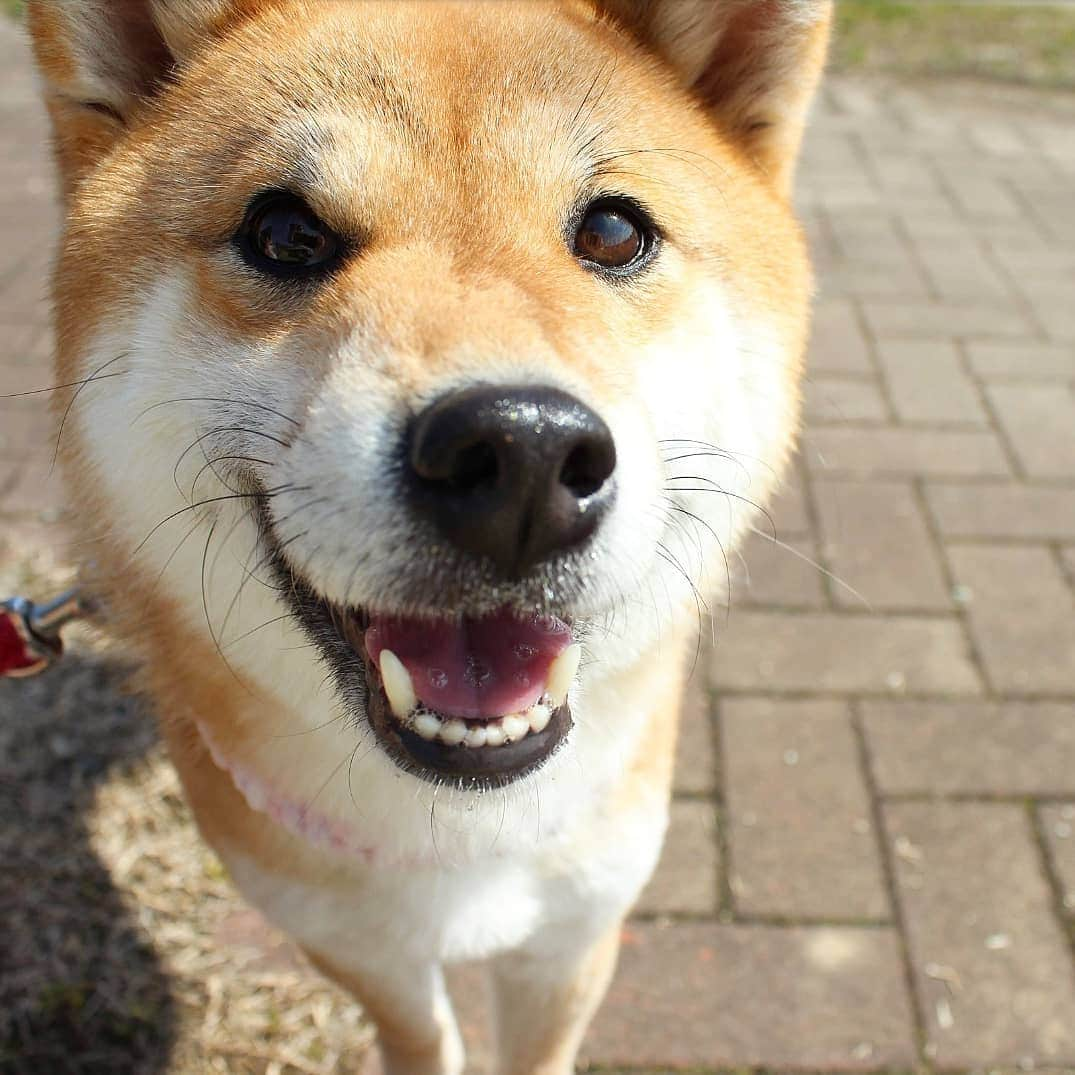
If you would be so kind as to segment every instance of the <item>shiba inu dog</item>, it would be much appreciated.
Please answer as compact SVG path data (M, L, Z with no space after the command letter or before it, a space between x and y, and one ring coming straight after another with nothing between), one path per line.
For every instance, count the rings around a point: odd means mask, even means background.
M385 1069L403 1075L460 1073L463 1055L441 972L453 960L489 958L504 1073L567 1073L614 968L620 924L654 867L665 826L679 700L699 627L699 596L722 591L728 556L773 488L794 442L812 276L788 196L807 109L822 68L831 10L824 0L30 0L29 21L51 115L67 214L55 283L58 379L79 386L62 423L65 470L117 634L136 651L199 826L248 898L295 938L321 970L353 991L378 1025Z

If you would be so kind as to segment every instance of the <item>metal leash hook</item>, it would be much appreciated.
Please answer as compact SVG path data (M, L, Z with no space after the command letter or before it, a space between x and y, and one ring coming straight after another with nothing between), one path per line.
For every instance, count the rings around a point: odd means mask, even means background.
M63 654L63 644L60 632L68 623L86 615L86 606L78 591L70 591L45 604L37 605L25 598L15 597L0 601L0 678L22 678L38 674L43 671Z

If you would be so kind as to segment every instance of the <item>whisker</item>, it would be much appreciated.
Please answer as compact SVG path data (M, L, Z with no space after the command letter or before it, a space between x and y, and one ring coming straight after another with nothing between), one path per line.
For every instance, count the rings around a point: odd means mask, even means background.
M289 485L284 485L271 490L255 493L235 493L213 497L187 505L170 514L158 522L132 552L132 557L138 553L160 528L168 522L185 513L210 504L238 500L245 500L256 499L262 496L271 497L285 491L297 488Z
M842 588L860 602L867 611L874 611L872 604L862 594L849 584L797 549L781 541L772 535L752 527L748 528L754 533L762 537L816 569L834 583Z
M768 510L758 503L744 496L729 491L719 487L666 487L666 491L672 493L709 493L721 495L729 499L741 502L763 515L769 524L775 536L776 530L774 521Z
M122 352L99 367L87 378L80 383L68 403L60 421L50 468L50 473L55 467L58 457L61 440L66 423L74 404L87 386L97 380L103 371L120 360L129 357L129 352ZM119 371L124 374L131 371ZM118 372L115 376L121 375Z
M265 438L285 448L289 447L288 443L279 438L260 430L237 426L221 426L213 429L197 437L179 456L173 469L173 482L178 490L182 493L178 483L178 473L183 461L190 452L208 438L228 432L238 432ZM197 482L197 477L192 487L192 496L194 486Z
M211 542L218 522L214 520L209 530L202 556L201 565L201 594L206 625L217 652L226 667L237 683L249 693L253 694L249 685L240 677L223 652L219 639L212 625L208 604L208 583L206 575L206 570Z
M240 643L254 634L264 629L273 625L292 618L290 613L284 613L265 622L247 631L226 643L224 647L227 650L231 650ZM305 734L303 733L293 733L296 734Z
M131 370L126 370L105 374L94 374L88 378L40 389L0 394L0 399L14 399L30 397L46 394L71 388L84 386L92 381L100 381L129 374ZM124 355L118 357L128 357Z
M300 428L300 422L288 415L276 409L253 400L244 400L222 397L202 397L175 397L152 404L137 415L134 421L138 421L147 414L159 408L186 402L213 402L229 404L244 407L252 407L270 413L295 426Z
M191 485L191 493L192 499L198 482L203 474L208 470L212 469L222 484L225 484L219 473L215 471L215 464L227 461L241 461L258 464L268 467L273 467L272 461L244 455L222 455L208 460L198 472Z

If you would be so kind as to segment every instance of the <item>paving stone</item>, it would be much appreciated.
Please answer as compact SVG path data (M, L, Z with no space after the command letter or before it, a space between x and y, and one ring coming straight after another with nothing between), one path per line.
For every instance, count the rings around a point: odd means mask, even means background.
M1040 242L1028 245L1026 235L1018 237L989 234L988 241L995 258L1006 268L1012 278L1020 282L1069 278L1075 273L1075 247L1057 248Z
M974 638L981 653L989 681L996 690L1023 693L1075 693L1075 619L1072 594L1057 562L1046 548L995 546L949 547L948 555L956 583L968 589L966 606Z
M970 157L963 161L960 166L947 174L948 188L959 208L968 216L980 218L997 218L1022 219L1024 215L1021 205L1004 186L991 177L966 168L974 158Z
M584 1044L583 1061L592 1065L641 1067L658 1065L664 1071L686 1067L786 1066L807 1069L869 1070L910 1065L915 1056L896 936L886 929L782 928L678 923L670 925L632 924L626 931L619 969L608 998Z
M1015 292L1002 275L987 260L980 243L975 243L971 250L962 250L947 244L924 244L919 246L918 253L938 297L944 302L981 304L991 299L1003 303L1013 303L1016 298Z
M1059 386L1031 384L992 384L987 387L987 394L1022 466L1031 477L1066 478L1075 477L1075 396L1071 390Z
M790 467L785 473L780 487L773 501L768 508L768 519L763 518L756 523L757 527L772 534L778 539L783 541L811 534L812 526L806 500L806 495L800 475Z
M984 426L987 417L979 400L977 387L963 369L956 347L948 341L885 341L878 342L878 356L898 418L904 422L965 423Z
M819 376L808 381L805 387L805 399L804 414L806 421L813 424L828 424L848 422L885 422L888 417L888 408L879 385L872 379L854 379Z
M947 197L943 192L936 176L922 157L905 146L903 153L866 142L866 153L882 188L892 191L896 196L896 204L901 208L904 204L903 195L909 192L918 195L929 195L938 202L937 212L947 211L950 218L950 204Z
M720 858L717 840L716 807L712 801L681 801L671 803L669 827L660 861L654 875L640 898L635 910L640 913L661 915L678 914L713 915L718 911Z
M996 121L976 121L969 129L968 133L972 144L982 149L990 155L1007 157L1021 161L1025 160L1030 146L1020 130L1014 124Z
M869 373L873 371L869 356L869 346L852 304L844 299L818 302L814 311L810 346L807 365L812 376L821 373Z
M905 337L909 338L1020 337L1033 334L1033 326L1017 308L999 303L972 306L934 303L885 303L869 300L865 305L865 313L870 330L879 338Z
M972 341L966 345L970 364L975 373L984 378L1038 379L1075 381L1075 346L1026 342L986 341Z
M792 918L849 919L884 918L888 912L868 794L858 767L858 750L846 703L823 701L775 701L771 699L727 699L720 704L729 827L731 885L736 909L742 913Z
M871 209L857 210L847 208L839 213L829 214L831 227L843 256L851 263L881 265L887 268L912 264L910 250L895 224L891 215L877 212Z
M674 786L675 793L709 795L715 791L717 766L714 745L715 734L711 714L704 665L700 665L690 677L681 713L675 769Z
M58 471L52 471L47 462L29 464L22 462L6 462L0 458L0 515L16 514L30 518L51 517L65 501Z
M55 422L47 398L37 395L13 400L0 399L0 461L39 461L46 452L51 457L51 445L55 437Z
M1069 189L1061 189L1055 182L1042 187L1033 181L1024 182L1016 177L1011 182L1021 190L1027 204L1047 235L1060 243L1075 243L1075 212L1072 208Z
M33 249L33 254L27 256L25 271L18 271L0 280L0 317L7 322L28 325L42 325L48 321L49 270L52 256L46 239L54 225L40 224L21 240L24 245ZM19 241L19 236L12 236L13 243Z
M935 1065L944 1070L1000 1066L1065 1066L1075 1064L1075 985L1070 956L1052 911L1051 899L1024 806L990 803L904 803L885 806L915 980L926 1024L927 1043Z
M925 495L939 530L945 537L964 538L1059 540L1075 540L1075 489L1035 486L1013 483L975 483L971 484L926 482Z
M820 475L852 474L1000 477L1008 477L1010 469L999 441L993 432L906 429L901 427L883 427L867 430L827 427L807 429L803 437L802 454L809 468Z
M1060 550L1062 565L1066 571L1073 590L1075 590L1075 546Z
M845 585L831 588L836 605L860 609L865 601L871 609L913 609L948 610L952 604L948 584L913 488L907 483L880 481L858 482L815 482L813 489L820 520L821 549L828 567Z
M825 301L851 298L896 300L923 302L929 299L930 293L922 272L908 256L899 262L863 261L842 256L835 260L818 267L821 271L819 293ZM813 368L820 368L820 364L814 364Z
M840 614L771 612L743 610L734 613L727 629L719 631L713 661L714 687L750 691L788 692L937 693L975 696L982 690L960 624L954 619L910 616L884 617Z
M918 793L1035 796L1075 795L1075 712L1069 703L956 703L896 701L869 701L861 703L874 776L883 795Z
M13 406L19 403L17 399L3 399L14 393L37 392L53 385L53 376L48 361L50 336L41 326L32 324L10 324L0 323L0 403ZM48 398L44 393L40 398Z
M979 231L961 217L952 213L948 204L930 213L917 208L914 212L904 211L898 214L901 229L916 249L924 247L945 247L955 242L963 249L969 247L977 251Z
M1066 803L1044 806L1040 809L1040 823L1049 851L1051 861L1061 888L1060 897L1064 910L1075 917L1075 801Z
M821 608L826 604L823 570L819 565L817 550L811 541L802 539L772 540L766 532L750 535L739 555L733 569L732 617L739 606Z

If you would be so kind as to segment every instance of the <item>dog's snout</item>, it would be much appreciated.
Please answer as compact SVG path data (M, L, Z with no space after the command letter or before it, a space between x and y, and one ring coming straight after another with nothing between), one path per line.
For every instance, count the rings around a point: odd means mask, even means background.
M516 578L543 560L580 544L593 533L611 500L616 453L612 434L603 420L580 400L554 388L478 386L447 394L419 415L410 429L408 455L415 505L447 539L464 552L492 560L505 575Z

